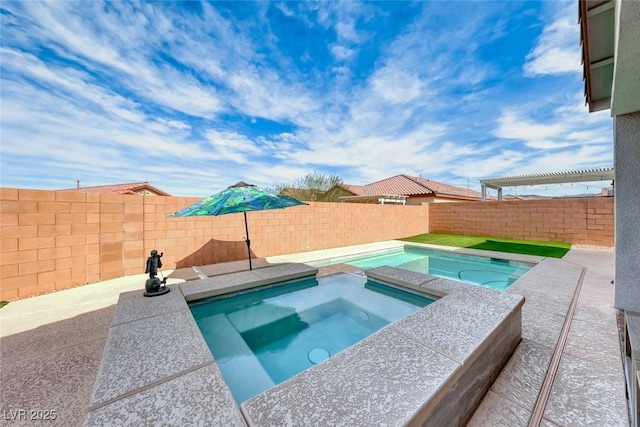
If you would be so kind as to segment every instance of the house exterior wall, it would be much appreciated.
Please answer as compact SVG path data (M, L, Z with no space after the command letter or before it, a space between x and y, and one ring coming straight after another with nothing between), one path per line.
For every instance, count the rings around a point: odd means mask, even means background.
M469 200L454 199L443 197L435 197L433 198L432 198L431 202L436 203L455 203L466 202ZM480 202L480 199L478 199L474 202Z
M420 205L423 203L456 203L465 202L464 200L447 198L434 196L422 197L416 196L406 198L406 205ZM479 198L475 203L480 202Z
M616 308L640 313L640 112L629 114L614 117L614 152L616 208L617 215L616 220L615 295L614 304Z
M406 200L406 205L420 205L423 203L430 203L434 202L434 198L432 197L408 197Z
M156 196L116 195L91 193L0 188L0 300L10 300L121 276L144 273L145 262L152 248L164 252L163 269L169 269L246 259L247 253L243 215L238 214L215 217L183 218L170 218L166 216L200 199L193 198ZM369 205L342 203L310 203L310 205L278 210L251 212L247 215L253 256L262 257L330 248L386 240L424 233L428 230L428 208L419 206Z
M504 238L567 242L579 244L614 247L614 198L591 198L539 200L531 201L499 201L430 204L429 229L430 233L462 234L480 236L490 236Z

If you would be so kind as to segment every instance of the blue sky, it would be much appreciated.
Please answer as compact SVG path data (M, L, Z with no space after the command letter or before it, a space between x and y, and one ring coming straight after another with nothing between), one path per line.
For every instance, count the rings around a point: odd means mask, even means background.
M584 104L576 0L561 1L281 2L119 2L29 1L1 3L1 186L8 187L56 189L104 184L146 181L174 195L208 196L242 179L264 187L290 182L313 171L339 175L347 184L363 184L403 173L479 189L478 178L612 166L612 122L608 111L590 114ZM507 190L511 193L561 194L594 192L608 182Z

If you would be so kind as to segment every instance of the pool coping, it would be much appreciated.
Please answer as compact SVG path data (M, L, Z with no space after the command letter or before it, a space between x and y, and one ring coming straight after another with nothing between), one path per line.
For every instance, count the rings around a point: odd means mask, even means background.
M477 256L485 258L494 258L533 264L537 264L544 260L547 257L541 256L512 253L494 251L468 248L453 247L440 245L410 242L404 242L406 246L431 249L435 250L452 252L469 255Z
M284 255L268 258L269 262L300 262L314 266L318 264L332 263L325 266L331 266L350 259L365 256L379 255L398 251L405 247L410 247L424 249L429 249L444 252L449 252L486 258L494 258L503 260L521 262L535 265L542 261L547 257L541 256L501 252L476 249L455 247L431 244L399 241L388 241L384 246L375 248L364 245L359 245L346 250L342 253L337 254L333 251L324 250L305 253L304 254Z
M235 402L189 310L187 302L222 294L315 275L318 269L302 264L287 263L250 271L239 272L170 286L173 291L161 297L145 298L140 290L121 294L110 330L85 419L85 425L99 425L116 420L131 424L170 421L151 417L149 412L166 413L161 408L170 400L173 411L201 420L203 424L246 425L276 425L283 415L302 423L311 413L329 423L370 424L374 419L378 424L395 404L407 424L444 409L435 403L449 402L443 385L464 378L473 362L489 351L498 331L509 329L510 335L507 351L496 355L504 364L521 338L520 310L524 302L524 297L389 267L367 270L368 277L439 297L438 301L393 324L327 360L238 406ZM349 372L364 370L354 381L379 378L392 372L402 375L412 369L425 373L422 357L399 363L398 355L388 351L389 341L410 348L426 357L435 358L448 367L448 374L435 383L432 377L412 384L427 384L430 400L418 402L405 396L402 388L396 390L397 399L374 412L376 401L363 390L345 383L344 368ZM298 389L311 377L323 378L324 386L344 387L341 406L344 410L344 401L357 402L368 399L371 412L363 415L366 419L336 419L336 405L326 404L326 399L312 399L313 391L301 394ZM444 323L428 316L433 309L466 313L473 322L497 321L493 330L462 331L452 335ZM359 352L387 355L383 373L363 367L359 359L349 359L350 353ZM412 323L421 316L426 317L418 322L432 321L437 331L438 346L427 343ZM293 403L287 405L280 395L288 393L303 397L307 404ZM470 401L479 400L464 414L470 417L486 390L479 388ZM453 351L445 352L443 348L457 349L466 347L467 352ZM376 397L387 402L392 395L388 394ZM460 417L457 407L453 407L453 416ZM395 412L391 423L400 421ZM499 371L490 373L489 377L495 377ZM280 408L274 415L273 408Z
M242 413L250 425L398 425L464 425L470 418L488 389L521 340L521 309L524 303L523 297L390 267L366 270L367 277L435 296L442 295L437 301L366 338L323 362L241 404Z

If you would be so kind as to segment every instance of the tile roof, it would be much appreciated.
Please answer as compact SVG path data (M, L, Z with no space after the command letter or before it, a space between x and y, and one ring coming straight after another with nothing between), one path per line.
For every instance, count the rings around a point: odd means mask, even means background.
M365 192L365 186L359 185L343 184L339 184L337 185L351 192L355 195L364 195L369 194Z
M320 199L325 192L321 190L317 189L296 188L290 187L284 187L280 192L280 194L292 197L300 200L307 201L316 201Z
M413 196L429 196L460 199L467 200L479 200L481 197L481 193L477 191L455 186L424 178L401 174L362 186L343 184L342 186L356 195L378 195L383 194Z
M83 187L64 189L59 191L77 191L94 193L109 194L134 195L139 195L141 191L146 190L161 196L169 196L171 195L151 185L145 181L145 182L117 184L87 187Z

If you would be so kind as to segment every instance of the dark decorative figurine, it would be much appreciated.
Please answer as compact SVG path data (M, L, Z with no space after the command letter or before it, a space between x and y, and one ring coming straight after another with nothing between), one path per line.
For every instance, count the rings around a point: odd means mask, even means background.
M149 278L146 282L144 296L150 297L164 294L170 292L170 288L166 287L167 278L160 279L156 277L158 269L162 267L161 257L163 256L163 252L159 253L154 248L151 252L146 262L146 268L145 273L149 273Z

